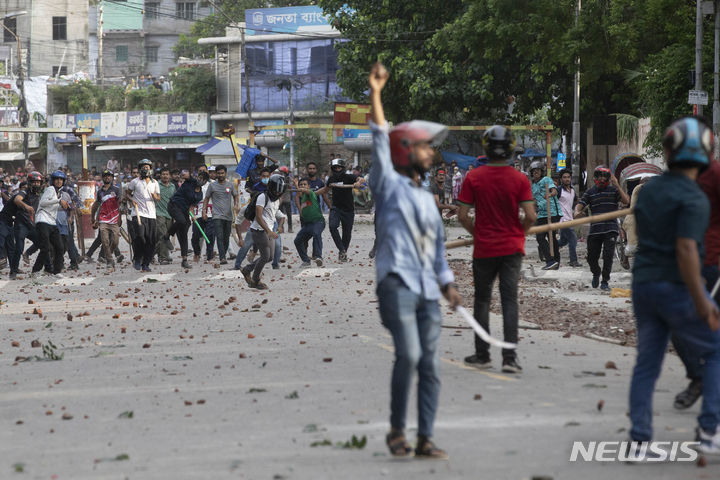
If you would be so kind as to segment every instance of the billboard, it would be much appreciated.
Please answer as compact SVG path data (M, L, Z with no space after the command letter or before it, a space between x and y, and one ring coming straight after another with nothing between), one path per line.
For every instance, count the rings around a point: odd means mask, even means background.
M328 18L320 7L314 6L304 6L302 7L292 7L261 9L251 9L245 10L246 22L249 34L293 33L301 31L320 32L328 32L333 30L329 23Z

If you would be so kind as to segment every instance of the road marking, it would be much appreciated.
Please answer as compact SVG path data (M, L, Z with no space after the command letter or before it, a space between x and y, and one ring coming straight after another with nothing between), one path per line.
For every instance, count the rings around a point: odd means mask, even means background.
M58 284L64 286L80 286L83 284L87 285L94 281L96 277L89 276L91 277L81 277L69 278L67 277L58 279L52 282L54 284Z
M236 279L243 278L242 272L239 270L230 270L210 277L208 278L212 280L225 279Z
M518 379L503 375L481 370L468 366L461 362L454 360L440 357L440 360L446 363L460 368L466 370L472 371L489 377L498 380L513 382ZM393 346L377 342L372 338L365 335L359 335L363 340L371 342L377 346L391 353L395 351Z
M169 281L177 275L177 273L171 273L161 274L149 273L129 282L120 282L123 283L142 283L149 279L152 279L161 282Z
M2 289L11 282L8 281L6 280L2 281L0 281L0 289Z
M335 271L340 270L337 268L307 268L300 272L295 278L316 277L328 277L332 275Z

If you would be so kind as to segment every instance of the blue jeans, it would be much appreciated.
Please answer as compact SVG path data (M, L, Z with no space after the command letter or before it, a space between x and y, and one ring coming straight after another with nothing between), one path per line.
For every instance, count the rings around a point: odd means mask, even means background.
M560 236L558 245L561 248L567 245L569 253L569 259L571 263L577 262L577 255L576 251L577 241L577 237L574 228L560 229Z
M9 258L11 254L14 249L13 227L2 221L0 221L0 258Z
M325 221L320 221L309 223L305 223L295 238L294 243L299 255L303 262L310 262L310 259L307 254L307 243L312 237L313 243L313 257L318 258L322 258L322 233L325 228Z
M251 232L252 231L248 230L245 235L244 240L244 246L239 249L236 257L235 262L234 268L237 270L241 268L242 261L245 259L248 253L253 246L253 242Z
M436 300L429 300L412 292L396 274L389 274L377 287L380 314L383 325L391 331L395 348L395 361L392 372L391 387L391 412L390 421L392 428L405 429L408 399L415 370L418 370L418 435L432 436L440 388L438 342L441 332L441 318L439 305Z
M632 292L638 335L638 351L630 388L630 417L632 425L630 433L632 439L636 441L647 441L652 439L652 398L656 381L659 376L669 337L671 333L687 343L703 362L702 375L705 380L703 384L703 400L698 422L701 428L707 432L714 433L720 421L720 332L712 332L702 319L697 316L694 305L686 286L682 284L667 282L651 282L649 283L633 283Z

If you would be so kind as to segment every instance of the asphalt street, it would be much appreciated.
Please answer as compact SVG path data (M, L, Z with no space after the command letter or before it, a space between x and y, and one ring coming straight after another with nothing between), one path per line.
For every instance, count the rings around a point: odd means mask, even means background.
M501 374L499 351L493 352L496 369L483 372L463 366L462 358L472 352L472 336L460 316L445 309L441 350L442 391L434 438L449 453L449 461L393 460L383 441L388 428L392 340L378 319L373 262L368 259L374 229L369 222L356 226L348 264L338 264L329 234L325 231L326 267L302 269L293 247L279 270L265 269L267 293L248 289L239 272L203 263L185 273L177 262L142 275L127 264L110 275L96 265L82 264L80 271L59 279L0 281L0 478L67 479L409 479L683 479L720 478L720 461L711 459L705 468L688 462L650 465L569 461L572 442L627 440L629 384L635 349L551 331L533 329L533 318L523 318L519 353L522 375ZM678 358L668 354L655 396L654 421L656 440L693 440L699 405L681 413L672 409L673 396L687 384ZM453 261L468 261L472 251L467 247L450 253ZM413 441L416 413L414 396L409 413L410 434ZM499 318L493 317L492 331L501 331ZM292 234L284 234L284 245L292 247ZM455 238L461 230L451 227L449 238Z

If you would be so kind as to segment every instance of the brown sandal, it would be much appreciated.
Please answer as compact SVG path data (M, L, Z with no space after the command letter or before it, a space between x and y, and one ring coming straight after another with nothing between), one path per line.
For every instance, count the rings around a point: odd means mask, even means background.
M391 432L387 434L386 439L387 444L392 456L397 457L406 457L412 452L412 448L407 441L404 432L401 430L391 430Z
M427 459L446 460L449 458L446 452L434 445L434 444L429 438L425 437L419 436L417 446L415 450L415 458Z

